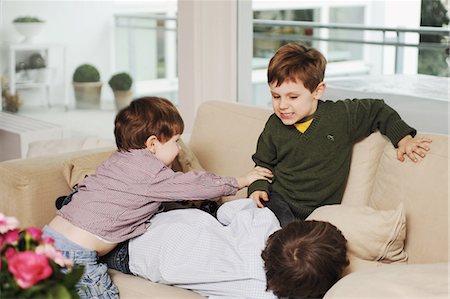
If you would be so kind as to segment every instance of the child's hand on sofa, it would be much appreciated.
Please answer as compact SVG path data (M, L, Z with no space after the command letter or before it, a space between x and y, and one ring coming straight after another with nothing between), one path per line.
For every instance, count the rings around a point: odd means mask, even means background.
M250 194L249 198L253 199L256 203L259 208L263 208L264 206L261 201L262 200L267 202L269 199L267 192L258 190Z
M433 141L431 139L422 137L418 138L414 138L408 134L398 142L397 155L397 159L402 162L404 161L404 155L407 155L413 162L417 162L417 156L424 158L425 156L425 151L429 151L430 148L427 145L427 143L431 143Z
M241 189L248 186L252 183L257 180L266 180L270 182L271 182L271 179L273 176L272 172L268 169L263 167L257 166L255 168L251 170L248 174L242 177L238 177L237 179L239 187L239 189Z

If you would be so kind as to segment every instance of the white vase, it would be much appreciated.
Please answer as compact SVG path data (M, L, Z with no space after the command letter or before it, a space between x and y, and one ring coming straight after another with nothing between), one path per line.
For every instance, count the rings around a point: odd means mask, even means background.
M44 24L44 22L23 22L25 23L17 22L13 22L13 24L18 33L24 37L23 41L21 42L26 43L32 42L33 38L41 32L43 28Z

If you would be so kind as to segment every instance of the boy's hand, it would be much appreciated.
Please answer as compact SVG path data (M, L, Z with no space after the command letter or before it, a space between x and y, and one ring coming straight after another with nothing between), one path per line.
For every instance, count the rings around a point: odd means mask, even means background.
M426 157L424 151L429 151L430 148L426 144L432 142L432 140L428 138L414 138L408 134L398 142L397 155L397 159L402 162L404 161L404 155L407 155L413 162L417 162L417 158L416 155L422 158Z
M237 178L239 189L249 186L252 183L257 180L266 180L270 182L272 181L270 180L273 176L272 172L268 169L263 167L257 166L255 168L246 175L242 177Z
M264 191L255 191L251 194L250 194L249 198L253 199L256 203L259 208L263 208L265 206L261 203L261 199L267 202L269 199L268 194Z

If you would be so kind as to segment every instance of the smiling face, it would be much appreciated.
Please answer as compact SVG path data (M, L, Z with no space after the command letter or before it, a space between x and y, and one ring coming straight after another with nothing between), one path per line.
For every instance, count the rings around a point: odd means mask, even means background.
M277 86L276 82L269 84L272 97L272 104L274 112L285 125L292 125L305 117L313 114L317 110L318 101L322 95L325 87L323 82L320 83L313 92L304 87L302 82L284 81L280 86Z
M150 151L154 153L155 157L162 161L166 166L170 167L173 162L177 156L179 152L180 148L178 143L177 142L180 138L180 134L177 134L165 142L163 143L156 139L154 142L153 146L154 146Z

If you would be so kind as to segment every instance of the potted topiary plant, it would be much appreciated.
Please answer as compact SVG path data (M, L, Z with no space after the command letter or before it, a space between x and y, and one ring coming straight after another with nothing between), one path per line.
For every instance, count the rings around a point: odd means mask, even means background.
M49 74L49 70L46 68L47 64L43 56L39 53L34 53L29 57L28 62L28 67L27 71L28 73L28 77L34 81L35 82L49 82L50 78Z
M119 110L129 105L132 99L133 93L131 89L133 81L131 76L127 72L122 72L113 75L108 82L109 85L113 91L117 110Z
M103 84L100 80L100 74L96 67L90 64L82 64L76 68L73 74L73 84L76 102L76 108L85 109L97 109L100 107L100 103L102 84Z
M21 16L23 17L18 17L13 20L13 24L18 33L24 36L24 40L22 42L26 43L31 41L42 29L44 25L44 21L36 17L32 16Z

